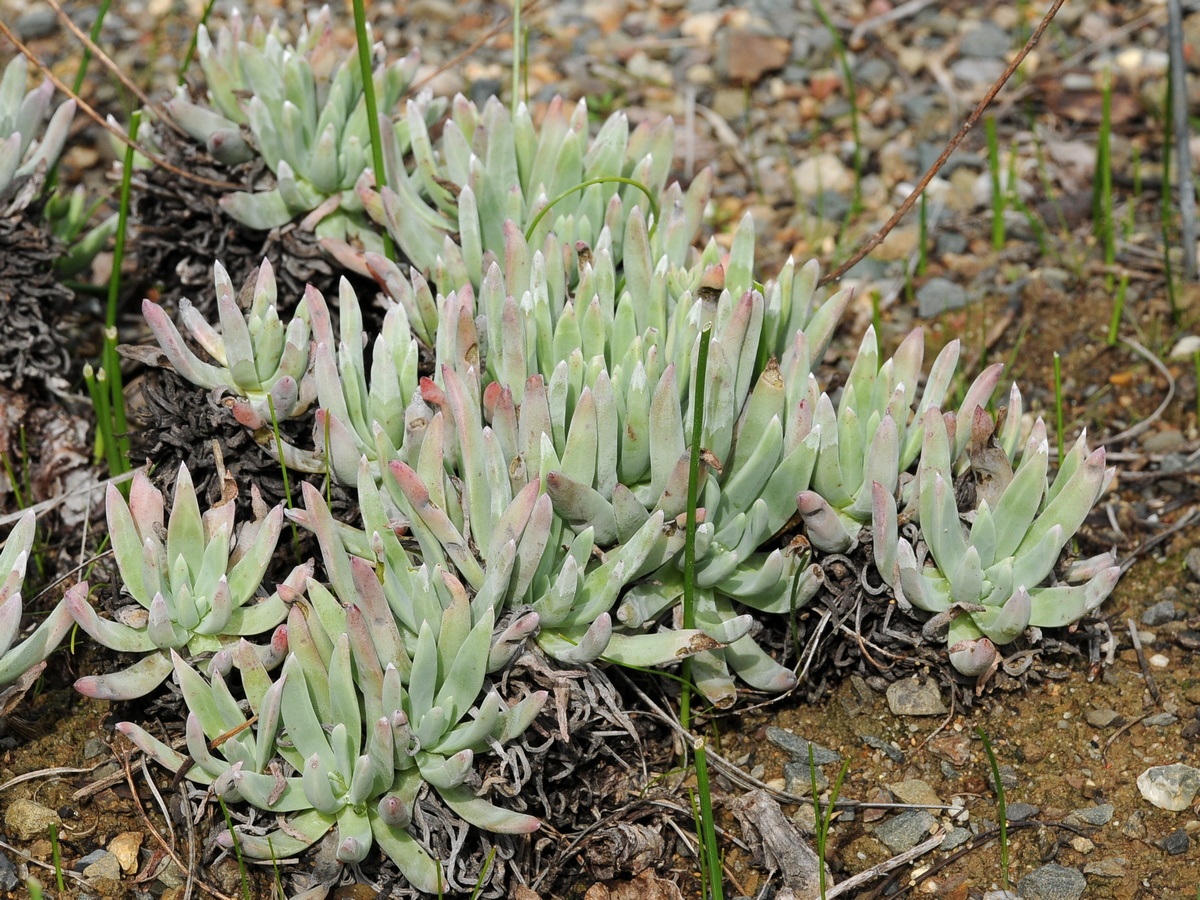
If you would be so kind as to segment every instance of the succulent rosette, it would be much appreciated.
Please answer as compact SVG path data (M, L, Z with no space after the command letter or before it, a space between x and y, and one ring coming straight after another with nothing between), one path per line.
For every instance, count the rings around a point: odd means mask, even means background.
M102 646L141 657L127 669L104 675L84 676L75 685L85 695L106 699L130 699L148 694L171 674L173 650L191 655L214 654L245 636L263 635L285 620L288 608L281 595L293 598L303 588L312 566L297 565L276 592L261 598L258 591L274 553L283 522L282 505L268 511L256 502L257 518L235 529L235 505L230 498L202 514L187 466L180 466L169 516L165 516L164 497L141 471L135 475L128 503L115 486L109 485L106 502L109 533L123 588L136 604L119 608L116 620L101 617L83 595L68 595L66 604L78 625ZM280 634L261 650L264 658L277 664L286 643Z
M1018 465L977 498L976 508L961 516L955 496L951 441L941 411L931 407L923 416L924 436L917 478L920 537L917 543L899 535L895 497L882 484L874 484L873 540L876 564L884 580L896 591L897 600L935 614L929 633L947 623L950 661L962 673L985 678L1001 661L997 650L1033 628L1069 626L1097 607L1110 593L1120 573L1108 554L1067 570L1065 582L1053 576L1062 552L1111 481L1113 470L1106 468L1103 447L1090 452L1082 435L1064 458L1052 482L1048 479L1049 449L1044 425L1038 419L1026 443ZM994 424L985 411L979 410L972 421L976 434L991 434Z
M36 522L35 514L30 511L23 515L10 532L0 553L0 573L3 577L0 587L0 707L5 707L22 693L44 668L47 656L54 651L71 627L72 620L65 603L59 603L24 640L20 640L23 609L22 588L35 536ZM87 583L81 583L68 591L70 597L87 597Z

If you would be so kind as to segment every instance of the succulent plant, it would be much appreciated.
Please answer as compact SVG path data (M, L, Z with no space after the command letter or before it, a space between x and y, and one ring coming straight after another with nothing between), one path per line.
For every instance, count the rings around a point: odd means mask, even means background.
M564 246L594 245L607 225L619 249L627 211L636 203L646 208L647 196L636 186L609 179L627 179L647 188L650 198L662 198L664 220L676 223L668 229L661 220L656 250L663 252L668 244L685 251L695 236L712 181L711 171L699 176L685 198L676 184L664 192L674 148L674 126L669 118L654 127L644 123L630 133L625 113L614 113L589 143L587 105L583 100L570 111L560 96L551 101L540 128L535 127L528 107L521 103L513 115L493 96L481 111L460 95L452 101L436 153L420 112L410 104L407 117L415 168L410 174L398 159L388 167L388 184L378 193L367 177L360 180L359 193L369 216L386 227L416 269L434 278L444 294L470 284L479 290L491 260L501 258L508 243L508 221L523 234L539 219L528 244L538 248L551 230ZM543 218L538 215L553 201L558 201Z
M186 773L230 800L242 799L269 812L288 815L287 823L270 835L238 834L241 852L259 859L299 852L336 827L338 859L358 863L377 841L415 887L432 892L438 888L437 865L407 830L421 787L427 783L463 820L489 831L525 834L541 824L535 817L500 809L478 795L471 783L474 757L519 736L539 714L547 695L534 692L509 707L493 687L484 692L489 660L494 654L492 609L476 614L464 588L451 576L421 567L410 575L425 591L412 605L436 613L422 622L411 655L406 651L386 602L377 605L369 595L344 608L327 591L312 589L317 603L307 615L298 603L290 608L287 630L289 654L276 681L272 681L255 648L243 640L226 661L237 664L255 721L253 731L226 687L219 668L212 675L211 687L175 653L172 661L189 709L186 745L195 764ZM178 772L186 760L132 723L120 729L164 765ZM233 731L216 756L207 743ZM276 752L287 766L271 766ZM376 577L368 565L365 578Z
M72 620L65 603L59 603L25 640L15 644L21 632L23 605L21 591L35 535L36 521L34 511L28 511L17 523L10 532L0 553L0 573L3 577L0 587L0 713L24 691L45 665L46 657L54 651L71 626ZM87 583L82 583L69 590L69 595L86 597Z
M813 413L814 426L820 429L820 445L810 490L800 490L795 502L805 522L807 536L817 550L844 553L857 543L860 530L872 520L872 483L879 482L890 493L897 493L901 473L906 472L920 453L922 430L907 423L923 421L926 409L940 408L952 381L959 354L959 341L952 341L939 353L917 403L917 389L923 358L923 331L917 328L906 337L892 358L879 365L879 347L873 327L868 327L840 396L836 412L828 394L822 394ZM958 412L957 421L971 422L974 412L989 401L1004 367L998 363L985 369L968 388ZM968 428L957 432L954 458L958 460L966 444ZM1009 428L1019 428L1020 413L1016 410Z
M48 78L26 93L28 66L25 56L18 54L8 63L0 80L0 198L4 198L14 181L47 170L55 164L64 146L75 110L75 101L67 100L56 109L43 133L43 128L55 88ZM6 200L0 200L0 209L7 205Z
M187 466L180 466L171 511L164 521L164 498L141 471L134 477L128 504L114 485L109 487L106 500L108 527L122 585L137 604L120 610L116 621L100 617L83 595L68 596L67 605L76 622L98 643L121 652L141 654L141 658L127 669L105 675L86 676L75 682L78 690L88 696L107 699L130 699L144 695L159 685L172 671L171 651L178 650L194 655L218 652L241 636L262 635L282 622L288 611L281 594L290 598L303 589L312 565L297 565L275 593L261 599L255 598L275 549L283 522L282 505L268 511L258 502L255 521L242 524L235 534L235 504L228 498L202 515ZM261 653L278 663L284 638L277 634Z
M223 393L237 421L254 430L270 427L273 422L303 414L314 398L313 381L305 378L309 365L310 309L303 298L286 328L277 313L275 276L270 262L264 259L258 270L246 313L242 312L235 289L224 267L218 262L213 264L221 329L213 328L185 298L180 301L180 318L186 330L217 364L205 363L193 353L166 312L151 300L143 300L142 311L164 352L179 374L198 386ZM322 302L318 311L328 314Z
M309 18L294 44L274 24L269 30L256 18L247 29L236 11L214 41L202 25L198 32L198 56L207 81L209 108L192 103L182 88L166 106L172 117L219 161L232 165L260 155L276 177L276 188L263 192L236 192L222 199L222 205L233 218L254 229L271 229L309 212L319 235L354 240L379 251L383 243L364 217L354 186L370 161L370 139L358 59L335 46L328 5ZM414 76L420 56L414 54L376 69L373 75L380 116L388 116ZM402 154L407 150L409 120L437 119L444 105L425 98L409 104L413 114L384 131Z
M1000 661L996 647L1010 643L1028 629L1071 625L1106 599L1121 571L1099 559L1068 571L1069 579L1085 578L1084 583L1064 584L1051 577L1060 555L1112 478L1113 470L1106 470L1104 448L1089 453L1083 434L1066 455L1052 483L1047 478L1049 451L1044 424L1038 419L1015 470L993 459L988 489L977 496L976 508L959 517L952 464L954 446L940 410L929 408L923 417L924 437L917 479L917 507L923 544L898 535L896 497L878 482L873 488L873 536L876 564L883 578L896 592L897 601L937 614L925 628L931 634L947 622L950 660L961 673L986 678ZM972 443L980 448L989 444L996 426L984 409L974 411L970 430Z

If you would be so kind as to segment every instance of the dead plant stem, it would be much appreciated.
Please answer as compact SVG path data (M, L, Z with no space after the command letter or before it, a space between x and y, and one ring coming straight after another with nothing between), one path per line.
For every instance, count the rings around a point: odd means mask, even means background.
M879 245L911 209L925 189L947 161L953 152L965 138L1017 68L1037 43L1066 0L1054 0L1052 5L1026 43L985 94L982 99L916 186L888 221L845 261L819 280L818 285L825 285L838 280Z
M120 128L109 122L67 85L23 43L4 21L0 18L0 32L64 94L77 102L77 107L95 122L115 137L122 143L130 146L160 167L173 174L193 182L224 191L242 191L246 186L196 175L172 164L167 160L132 141Z

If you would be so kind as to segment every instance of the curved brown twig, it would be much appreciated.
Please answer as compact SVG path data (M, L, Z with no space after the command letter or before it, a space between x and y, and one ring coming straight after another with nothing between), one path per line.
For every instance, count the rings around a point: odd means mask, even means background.
M189 137L160 105L150 99L133 80L129 78L117 64L84 32L78 27L62 8L58 0L47 0L60 19L84 46L129 90L135 95L144 106L150 108L159 119L183 137Z
M819 280L818 285L824 285L837 280L875 249L913 207L919 197L947 161L952 153L964 139L1020 64L1036 44L1065 1L1055 0L1052 5L1026 43L985 95L916 186L888 221L876 232L849 258Z
M24 44L2 19L0 19L0 32L31 62L64 94L75 101L78 108L94 121L124 144L133 148L158 166L184 179L224 191L240 191L246 189L243 185L207 178L185 171L133 141L119 128L110 123L68 86Z

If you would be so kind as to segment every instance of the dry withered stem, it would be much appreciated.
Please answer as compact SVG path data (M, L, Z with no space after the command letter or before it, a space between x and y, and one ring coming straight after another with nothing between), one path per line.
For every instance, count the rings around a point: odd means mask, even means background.
M77 102L77 108L124 144L132 148L159 166L182 178L222 190L229 191L238 191L242 189L241 185L209 179L195 175L173 165L158 155L130 139L126 133L109 122L67 85L23 43L1 18L0 20L0 32L64 94Z
M150 818L142 804L133 775L128 752L118 753L115 748L110 748L114 755L122 765L127 783L139 815L148 831L166 854L179 868L181 872L190 872L189 866L183 862L176 851L161 834ZM217 900L236 900L213 887L202 880L197 879L195 883L201 890Z
M935 161L890 219L851 255L848 259L820 279L818 285L825 285L838 280L879 245L911 209L917 200L947 161L953 152L965 138L1017 68L1037 43L1066 0L1054 0L1052 5L1022 48L991 87Z
M144 106L153 110L157 118L182 136L187 137L186 133L166 112L160 105L156 103L130 78L120 68L89 36L78 27L62 8L58 0L47 0L59 18L75 36L122 84L135 95Z

